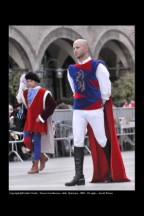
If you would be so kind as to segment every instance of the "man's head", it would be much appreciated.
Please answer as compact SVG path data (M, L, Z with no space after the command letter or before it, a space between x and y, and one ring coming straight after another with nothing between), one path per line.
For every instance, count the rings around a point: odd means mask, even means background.
M76 57L77 58L81 61L86 59L88 56L88 42L86 40L82 39L76 39L78 40L74 41L73 46L73 52Z
M40 83L40 80L37 74L33 72L28 72L25 76L25 78L27 82L28 86L33 88L34 87L38 84L36 83Z

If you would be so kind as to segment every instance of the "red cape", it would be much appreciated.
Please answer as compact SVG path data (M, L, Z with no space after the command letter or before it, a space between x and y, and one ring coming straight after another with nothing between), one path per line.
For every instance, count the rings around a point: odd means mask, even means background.
M105 127L107 139L110 141L111 145L111 164L110 166L112 178L114 182L125 182L130 181L126 175L125 169L122 157L121 155L119 143L117 138L114 120L112 104L112 96L108 101L106 101L104 108L104 113ZM92 130L89 124L88 127L88 132L90 145L91 155L92 153L93 167L93 175L91 183L92 182L105 182L107 179L109 175L109 168L107 160L104 152L102 147L100 146L95 138Z

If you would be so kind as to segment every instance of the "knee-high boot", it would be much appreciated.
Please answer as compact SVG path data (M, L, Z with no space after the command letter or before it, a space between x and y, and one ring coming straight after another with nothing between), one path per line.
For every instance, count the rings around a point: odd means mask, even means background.
M70 186L81 185L85 185L85 181L83 173L83 169L84 153L84 147L74 147L74 153L75 169L75 176L72 181L65 183L65 186Z
M113 182L111 174L110 161L111 163L111 144L109 140L107 140L106 146L103 148L108 162L109 168L109 176L107 180L107 182Z

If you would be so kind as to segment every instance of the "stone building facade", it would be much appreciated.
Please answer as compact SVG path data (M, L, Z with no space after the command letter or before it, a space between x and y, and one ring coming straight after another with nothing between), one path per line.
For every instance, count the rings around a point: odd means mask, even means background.
M72 95L66 76L66 70L69 64L77 62L74 56L72 47L73 43L76 39L82 38L87 40L89 44L89 52L91 57L96 59L100 59L104 60L108 69L110 73L110 78L112 82L120 77L124 73L128 71L131 73L135 73L135 26L77 26L65 26L61 25L61 26L14 26L10 25L9 28L9 69L13 71L19 70L26 71L32 70L39 72L39 73L43 71L43 78L41 84L50 90L56 99L60 99L62 97L71 97Z

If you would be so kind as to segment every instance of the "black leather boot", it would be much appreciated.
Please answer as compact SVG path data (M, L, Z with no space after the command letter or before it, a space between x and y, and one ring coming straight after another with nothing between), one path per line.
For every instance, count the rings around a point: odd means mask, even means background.
M83 169L84 153L84 147L74 147L74 153L75 169L75 176L72 181L65 183L65 186L70 186L81 185L85 185L85 181L83 173Z
M110 156L111 152L111 145L109 140L107 140L106 146L103 148L108 162L110 165L110 158L111 154Z
M106 146L103 148L108 162L109 166L109 171L110 171L110 167L111 153L111 144L109 140L107 140ZM109 183L113 182L112 176L111 175L111 171L109 174L109 176L106 182Z

